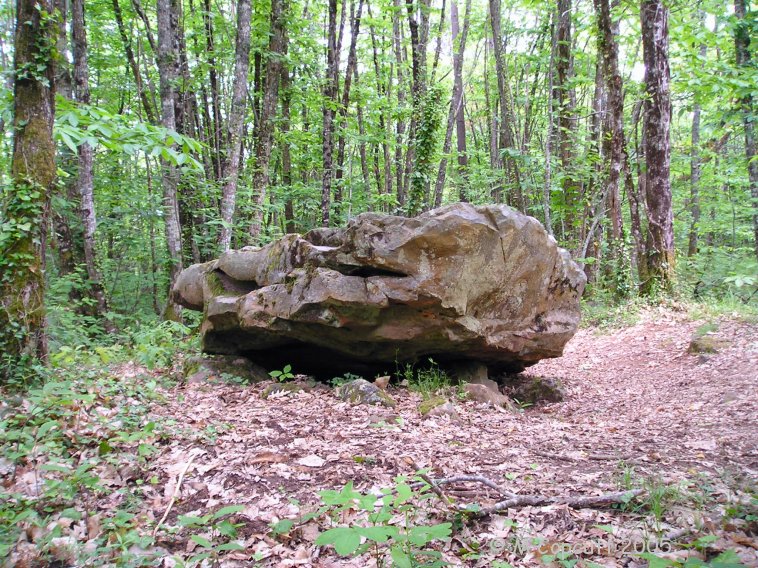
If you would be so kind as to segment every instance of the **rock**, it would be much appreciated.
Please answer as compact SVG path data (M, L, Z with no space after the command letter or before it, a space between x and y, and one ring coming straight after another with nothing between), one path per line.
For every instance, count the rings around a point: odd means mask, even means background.
M514 405L508 397L481 384L467 383L464 388L468 400L488 404L495 407L507 408L513 411Z
M419 403L418 408L419 413L423 416L427 415L433 410L438 407L443 405L449 401L443 397L433 397L422 401Z
M728 347L728 342L709 334L693 337L688 347L688 353L693 354L713 354L717 353L722 349Z
M562 384L557 379L537 377L520 377L512 389L511 396L515 399L522 403L535 404L541 402L561 402L564 398L564 390Z
M580 315L579 300L586 280L583 272L535 219L503 206L475 206L460 202L409 218L365 212L349 222L345 229L316 229L304 235L290 234L261 248L248 248L224 253L218 260L185 269L177 280L172 293L179 304L205 312L201 328L204 352L245 356L270 369L293 363L299 371L328 378L346 372L367 376L431 357L441 365L468 360L486 364L493 372L522 370L544 358L558 357L577 328Z
M213 380L230 380L251 384L270 380L268 373L261 367L252 363L249 359L239 356L215 356L211 357L191 357L184 362L183 374L187 382L193 384Z
M488 370L485 364L475 361L458 361L446 365L445 371L450 377L459 382L477 382L488 379Z
M458 413L454 405L448 400L445 404L435 407L425 416L430 417L448 417L452 419L458 419L459 417Z
M349 402L354 405L362 404L373 405L381 405L392 408L396 407L396 402L385 392L375 385L363 379L357 379L340 386L337 390L337 395L341 400Z
M273 383L265 388L261 394L261 398L265 399L277 395L282 395L285 393L293 393L300 392L304 390L301 385L294 383Z
M499 387L497 382L488 378L488 370L486 366L475 361L463 361L449 365L449 372L454 379L461 383L481 384L489 388L495 392L500 392Z
M60 537L52 538L49 543L48 548L50 554L54 559L67 566L74 566L79 558L78 544L76 539L71 536Z
M389 384L390 378L392 378L388 375L378 377L374 380L374 384L378 387L383 390L386 390Z

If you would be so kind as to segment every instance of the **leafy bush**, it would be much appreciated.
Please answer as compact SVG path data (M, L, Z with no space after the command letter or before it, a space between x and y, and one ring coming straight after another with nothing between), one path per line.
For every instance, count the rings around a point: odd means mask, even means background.
M416 490L404 475L395 479L396 487L382 490L381 495L357 492L350 481L340 491L328 490L320 493L322 502L326 505L326 515L333 520L342 518L346 511L363 511L367 521L364 525L354 522L346 526L336 526L321 533L315 543L319 545L332 545L340 556L357 556L370 551L379 567L386 565L387 557L391 558L392 565L400 568L445 566L439 552L429 548L434 541L449 538L453 524L449 523L421 524L421 512L415 502L434 498L424 483Z

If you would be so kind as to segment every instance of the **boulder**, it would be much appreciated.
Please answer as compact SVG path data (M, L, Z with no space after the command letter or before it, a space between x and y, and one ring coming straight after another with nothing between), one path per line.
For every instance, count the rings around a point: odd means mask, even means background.
M368 405L380 405L392 408L396 407L396 402L384 391L374 384L369 382L364 379L357 379L340 386L337 390L337 394L340 399L355 405L365 404Z
M545 358L558 357L576 330L580 315L579 299L586 283L584 273L536 220L504 206L479 206L457 203L409 218L372 213L361 214L342 229L317 229L303 235L289 234L263 247L250 247L224 253L219 259L183 270L172 292L178 303L204 313L201 329L204 352L245 356L270 369L291 363L295 372L327 377L347 371L367 376L431 357L440 364L475 360L498 372L516 372Z
M511 396L521 403L536 404L542 402L560 402L565 398L564 389L561 383L556 379L540 377L522 377L518 378L517 382L512 389Z
M205 382L211 380L226 380L248 384L252 384L270 380L268 373L261 367L253 363L247 358L240 356L211 356L209 357L190 357L184 362L183 372L185 380L191 384Z
M467 400L487 404L494 407L505 408L512 410L515 408L510 398L482 384L472 383L466 383L463 389L466 394Z

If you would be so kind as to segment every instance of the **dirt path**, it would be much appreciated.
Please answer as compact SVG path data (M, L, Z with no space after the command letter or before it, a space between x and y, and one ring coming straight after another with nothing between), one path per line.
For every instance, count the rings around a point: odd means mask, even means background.
M173 491L173 482L192 451L201 451L192 464L177 503L166 523L172 525L176 516L232 504L244 504L246 544L265 557L269 565L366 566L375 561L368 557L348 561L313 545L314 530L298 530L284 539L272 540L267 524L314 509L320 489L339 488L351 480L360 492L392 486L395 475L413 473L402 458L407 456L437 476L481 474L517 493L537 493L554 496L587 495L618 490L620 484L650 487L677 486L656 526L662 535L715 533L719 540L710 544L711 551L736 549L745 563L758 565L758 556L749 524L736 502L754 497L758 468L758 325L723 320L714 335L725 344L715 355L687 354L688 343L701 322L690 322L684 315L662 310L647 312L637 325L610 333L581 330L568 346L563 358L533 366L527 374L560 379L568 393L565 402L538 406L519 413L505 413L470 402L456 402L458 418L422 418L416 409L421 397L404 389L389 388L399 405L392 411L343 403L327 391L313 390L266 401L259 396L264 386L244 387L208 384L179 386L159 412L200 433L193 444L176 440L154 461L154 471L165 486L164 496ZM464 529L443 552L450 563L491 566L495 558L517 565L530 565L545 551L494 548L505 536L538 535L553 542L574 543L603 534L593 525L612 524L621 540L651 525L650 512L577 510L555 505L511 511L516 529L499 516ZM645 564L624 552L596 550L582 557L606 566ZM477 493L463 499L492 502L478 487ZM481 550L461 559L476 540ZM735 519L723 520L724 513L736 508ZM159 517L165 507L157 501L154 516Z

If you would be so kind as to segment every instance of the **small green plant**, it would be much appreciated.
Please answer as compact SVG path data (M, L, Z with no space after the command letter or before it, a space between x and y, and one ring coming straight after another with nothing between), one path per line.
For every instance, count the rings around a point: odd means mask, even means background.
M221 553L244 550L244 546L235 540L238 535L238 528L243 525L233 522L233 515L244 510L244 506L240 505L225 506L217 511L200 517L192 516L179 516L178 523L180 527L201 532L195 532L188 537L198 548L199 552L190 557L185 561L175 558L178 562L177 566L197 566L209 562L215 566Z
M416 490L404 475L395 479L396 483L394 488L382 490L381 495L357 492L351 481L338 491L330 490L321 492L321 500L327 507L326 514L333 520L342 518L347 511L364 512L366 521L361 524L354 522L346 526L335 526L320 534L316 541L317 546L332 545L340 556L355 556L370 552L379 566L386 566L390 558L393 565L401 568L422 567L438 567L446 565L439 552L429 548L434 541L448 538L451 533L452 523L441 523L429 525L420 523L420 510L416 503L434 498L425 484Z
M132 333L133 355L138 361L149 369L171 367L182 344L181 340L187 337L191 330L182 324L174 321L165 321L155 325L140 326Z
M341 376L337 377L333 377L330 381L331 385L336 388L353 381L362 378L361 376L347 372Z
M286 382L291 380L295 378L295 376L292 372L292 368L289 364L284 366L283 370L276 370L269 372L270 376L279 382Z
M747 567L740 560L736 553L732 550L727 550L711 560L704 561L697 558L692 557L685 560L673 560L668 558L664 558L651 553L645 553L638 555L643 559L648 560L650 568L734 568Z
M407 382L410 390L421 394L424 399L431 398L440 392L451 388L452 382L446 372L440 368L436 362L430 358L428 367L422 368L415 368L410 365L406 365L400 373Z

